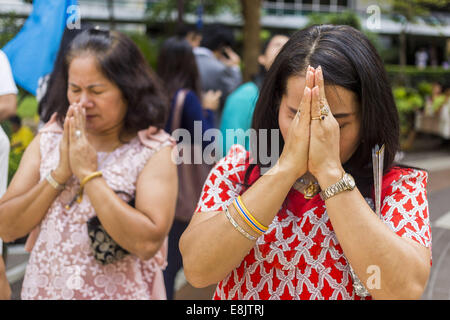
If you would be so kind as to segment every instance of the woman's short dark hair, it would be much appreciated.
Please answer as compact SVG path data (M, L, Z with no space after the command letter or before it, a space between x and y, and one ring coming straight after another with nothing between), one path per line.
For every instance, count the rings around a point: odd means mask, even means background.
M200 46L205 47L213 51L220 50L224 47L228 46L233 48L235 45L235 38L232 29L225 25L221 24L212 24L204 27L202 31L202 40Z
M377 144L385 146L384 169L389 169L392 165L399 146L399 121L398 114L387 75L382 62L374 47L363 33L349 26L323 25L314 25L295 33L279 52L265 78L255 109L252 122L252 128L257 130L262 129L279 129L278 115L281 99L286 92L287 81L290 76L305 76L308 65L316 68L320 65L323 71L326 85L332 85L339 86L351 91L357 96L360 107L359 113L361 122L360 144L353 155L343 167L356 176L371 176L371 150ZM280 154L284 145L283 137L279 134ZM255 165L251 165L248 169L246 176L246 181L250 174ZM271 139L270 135L267 140L269 151Z
M201 86L199 73L195 57L193 53L192 48L188 41L179 37L171 37L164 42L160 50L156 70L158 75L163 82L169 99L173 98L177 90L182 89L189 89L195 92L198 97L201 98Z
M168 111L168 102L164 94L159 80L149 66L139 49L130 38L117 31L106 31L94 29L89 29L76 36L71 43L65 58L64 64L60 71L58 76L61 82L61 87L52 99L54 108L58 115L58 120L62 125L69 105L67 97L68 79L68 71L70 63L77 57L87 54L92 54L97 59L99 67L104 76L118 87L127 105L127 110L124 120L123 132L132 133L153 126L160 128L164 127Z

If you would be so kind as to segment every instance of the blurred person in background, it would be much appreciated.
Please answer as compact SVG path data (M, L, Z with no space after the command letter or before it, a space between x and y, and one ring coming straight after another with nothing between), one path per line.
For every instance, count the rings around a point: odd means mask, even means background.
M49 92L56 103L52 105L54 114L26 150L19 167L5 195L0 202L0 234L8 242L30 233L25 249L31 251L22 287L21 299L30 299L166 299L162 270L166 264L166 244L175 209L177 181L176 168L171 159L174 140L163 129L167 115L167 100L157 79L133 41L119 32L90 29L79 34L70 45L59 80L65 89Z
M8 118L12 125L11 146L11 151L16 154L22 154L28 146L32 141L34 137L32 130L27 126L22 124L22 120L19 116L15 116Z
M186 39L188 41L192 48L194 48L199 47L202 39L202 35L201 31L198 30L196 26L192 25L185 25L185 24L178 28L177 33L177 37Z
M17 100L17 96L18 90L14 81L9 61L5 53L0 50L0 122L16 114ZM7 187L8 171L10 144L9 140L2 127L0 125L0 199L5 192ZM2 255L3 242L0 236L0 299L9 299L11 292L9 284L6 275L6 270Z
M163 83L171 103L171 110L165 130L170 133L177 129L186 129L191 136L192 151L202 153L203 147L210 143L201 141L201 145L196 145L197 141L192 141L194 137L194 123L201 125L201 136L209 129L214 128L214 111L218 108L221 92L209 90L202 96L199 73L191 45L185 39L178 37L173 37L166 40L162 46L159 55L157 67L157 72ZM174 222L169 234L168 265L164 273L168 300L174 298L174 283L177 272L182 268L182 261L178 246L179 238L186 228L195 209L196 202L201 192L201 187L211 167L201 164L183 164L178 166L179 182L178 199Z
M230 147L236 143L243 146L249 151L249 142L245 140L245 133L250 127L254 109L264 77L276 56L285 43L290 39L286 35L276 34L271 37L264 43L261 54L258 58L258 62L260 66L260 72L254 76L252 80L240 86L227 97L225 104L224 109L222 114L220 128L224 142L223 147L223 155L227 154ZM231 129L234 131L233 136L236 136L237 141L231 141L226 138L226 129Z
M224 103L227 96L239 86L242 82L242 76L240 68L240 64L241 60L239 56L232 48L235 43L234 35L231 29L222 25L205 26L202 32L202 39L200 47L194 48L194 53L197 63L199 69L202 91L215 90L220 90L222 93L220 104L216 119L216 127L219 127L219 122Z

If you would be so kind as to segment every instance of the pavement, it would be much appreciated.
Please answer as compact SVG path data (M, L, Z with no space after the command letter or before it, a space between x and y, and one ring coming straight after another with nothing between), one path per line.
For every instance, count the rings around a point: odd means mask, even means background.
M425 291L422 297L423 300L450 300L450 145L441 146L439 140L431 137L425 137L418 141L415 150L401 154L400 163L428 170L429 177L427 190L432 231L432 265L429 280ZM23 249L23 245L15 245L8 248L7 275L10 281L12 290L12 299L20 299L20 293L24 270L29 256ZM176 287L175 300L189 299L196 300L211 300L216 285L200 289L194 288L186 281L181 271L176 280Z

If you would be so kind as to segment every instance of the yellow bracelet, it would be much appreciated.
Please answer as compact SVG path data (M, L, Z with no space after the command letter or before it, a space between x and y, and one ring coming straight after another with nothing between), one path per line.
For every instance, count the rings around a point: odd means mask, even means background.
M246 223L256 232L261 235L265 233L268 229L268 227L264 226L255 219L250 213L243 203L240 196L238 196L233 202L233 204L235 208Z
M97 171L85 177L80 184L80 188L84 188L84 185L91 180L97 177L101 177L102 176L102 172L101 171Z
M103 176L101 171L98 171L93 173L88 175L89 176L84 177L80 184L80 188L78 193L77 202L80 203L81 203L83 195L84 187L86 183L95 178Z

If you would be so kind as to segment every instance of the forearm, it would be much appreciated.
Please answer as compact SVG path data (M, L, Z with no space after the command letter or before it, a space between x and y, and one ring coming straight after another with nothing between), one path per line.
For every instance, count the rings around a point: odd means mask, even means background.
M8 200L0 204L0 237L4 239L5 242L10 242L26 235L37 225L38 225L45 215L59 193L59 191L54 188L45 180L43 180L23 195L17 196Z
M165 234L158 227L158 225L147 216L138 210L130 206L117 196L113 190L109 187L103 178L97 178L90 181L85 185L84 192L89 198L102 225L108 233L120 246L144 260L147 260L157 253L165 238Z
M16 107L17 103L16 96L15 94L8 94L6 95L0 96L0 121L3 121L16 114Z
M379 299L391 299L420 298L421 288L425 286L427 278L426 265L414 245L397 235L380 220L368 205L356 187L353 191L346 191L334 196L326 201L327 212L338 240L348 260L358 276L374 298ZM367 285L371 280L379 269L380 283L379 288ZM334 184L330 181L325 183L322 178L321 187Z
M11 295L11 289L9 285L8 280L6 276L6 269L2 258L0 255L0 300L9 300Z
M205 215L210 214L210 217L201 222L188 227L180 240L180 249L182 253L185 272L187 278L193 285L201 287L220 281L230 272L239 265L248 253L255 246L255 241L250 240L241 234L228 220L224 212L210 213L196 213L196 215ZM275 217L294 182L295 178L289 171L271 169L249 188L241 197L243 202L250 212L261 224L268 226ZM250 234L255 235L235 210L233 205L229 205L229 212L237 223Z

